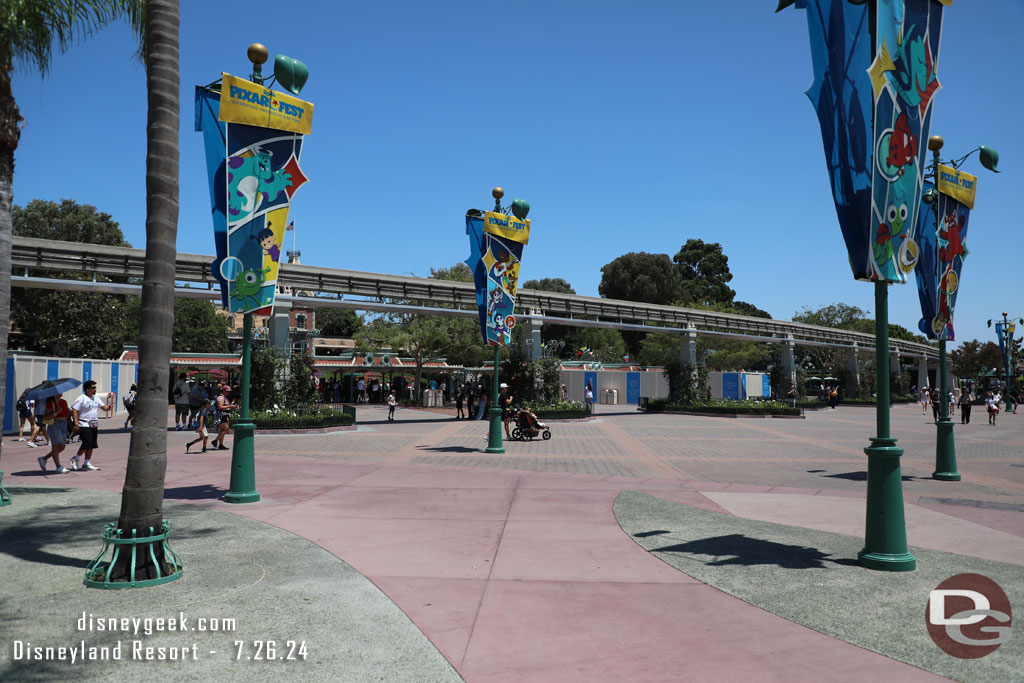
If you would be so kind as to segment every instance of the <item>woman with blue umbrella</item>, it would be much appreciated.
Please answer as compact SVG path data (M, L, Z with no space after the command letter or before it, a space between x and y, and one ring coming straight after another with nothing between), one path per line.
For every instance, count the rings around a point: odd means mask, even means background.
M44 413L47 399L56 396L81 385L81 381L71 378L61 378L63 379L48 380L30 388L25 394L26 400L35 400L36 424L27 444L31 447L37 447L35 440L37 434L41 434L49 440L51 438L46 429L48 425L53 423L53 417L45 418Z

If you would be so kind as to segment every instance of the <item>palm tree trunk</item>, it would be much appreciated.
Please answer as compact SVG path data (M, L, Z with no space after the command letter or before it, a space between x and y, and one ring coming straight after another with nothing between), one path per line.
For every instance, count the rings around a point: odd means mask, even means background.
M21 116L12 94L10 77L11 65L0 63L0 422L6 410L5 401L6 393L3 389L6 385L8 330L8 323L10 316L10 289L12 230L12 189L14 166L14 152L19 142ZM0 456L2 456L2 440L0 440Z
M179 6L177 0L147 0L145 29L148 108L146 178L147 206L146 233L146 257L141 304L139 347L139 375L135 428L132 434L118 527L128 535L135 529L140 537L160 533L163 517L162 509L166 463L169 362L173 326L174 290L179 184ZM150 563L137 567L134 580L155 578L157 568ZM128 568L122 565L110 578L127 579ZM164 565L162 545L154 543L158 563ZM161 574L167 575L166 566L161 566Z

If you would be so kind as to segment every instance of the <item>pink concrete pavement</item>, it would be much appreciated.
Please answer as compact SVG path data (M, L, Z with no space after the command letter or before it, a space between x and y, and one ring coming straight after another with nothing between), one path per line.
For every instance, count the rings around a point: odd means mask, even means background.
M783 504L787 523L821 527L819 499L802 504L803 499L834 495L837 502L851 497L851 492L665 479L637 478L334 459L281 454L258 455L257 480L261 503L231 506L218 500L228 486L229 452L201 455L170 454L165 495L257 519L312 540L368 577L404 611L468 681L775 680L814 680L876 676L908 681L939 678L921 670L824 635L740 601L682 574L640 548L618 526L611 507L622 490L638 490L691 506L731 514L730 505L744 514L743 495L759 497L754 508L764 511L766 494ZM96 459L102 471L43 476L34 462L42 449L5 448L3 467L8 484L38 484L120 491L127 457L127 435L104 435ZM963 552L962 534L1018 538L1020 514L930 504L919 524L941 526L954 512L963 526L956 534L934 535L936 549ZM1016 528L1017 536L999 526Z

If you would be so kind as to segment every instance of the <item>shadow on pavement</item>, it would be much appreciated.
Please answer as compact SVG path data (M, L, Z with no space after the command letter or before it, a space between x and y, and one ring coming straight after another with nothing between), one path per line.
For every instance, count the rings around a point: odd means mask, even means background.
M828 474L822 475L823 477L849 480L854 481L867 481L867 471L853 471L855 472L850 472L834 474ZM923 478L906 475L902 475L902 481L905 482Z
M168 488L165 489L165 498L171 498L181 500L221 499L228 490L223 488L207 484L200 485Z
M855 560L845 559L831 559L829 554L811 547L784 544L752 538L741 534L731 534L709 538L652 549L655 553L685 553L723 558L718 560L705 563L712 566L737 565L749 566L756 565L775 565L782 568L795 569L822 568L827 567L825 563L856 564ZM652 536L659 533L658 531L636 533L636 537Z
M479 453L482 451L478 448L467 447L461 446L431 447L421 446L416 446L417 450L428 451L454 453Z

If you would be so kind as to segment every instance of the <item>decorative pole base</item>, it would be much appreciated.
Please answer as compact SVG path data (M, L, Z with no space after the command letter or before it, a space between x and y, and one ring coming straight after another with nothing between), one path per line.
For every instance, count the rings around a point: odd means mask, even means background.
M932 474L933 479L945 481L961 481L961 476L957 469L956 454L952 420L948 416L939 419L937 426L936 470Z
M254 439L255 424L250 421L237 422L233 427L235 434L232 451L232 459L229 491L223 496L226 503L251 503L260 501L260 494L255 488Z
M915 571L917 559L909 553L906 538L900 459L904 451L895 445L896 439L876 437L871 439L872 445L864 449L868 457L868 476L865 547L857 554L860 564L866 568L885 571Z
M115 523L106 524L102 535L103 547L99 554L90 564L84 575L83 583L88 587L104 589L125 589L159 585L177 580L182 577L183 567L180 557L168 545L171 522L164 520L159 533L151 526L149 536L139 537L135 529L130 536L125 536L123 530L117 529ZM103 562L108 550L113 551L109 561ZM112 578L116 572L123 572L123 578ZM137 578L137 572L150 578Z
M0 507L11 505L11 497L8 491L3 487L2 482L2 478L5 471L0 471Z

